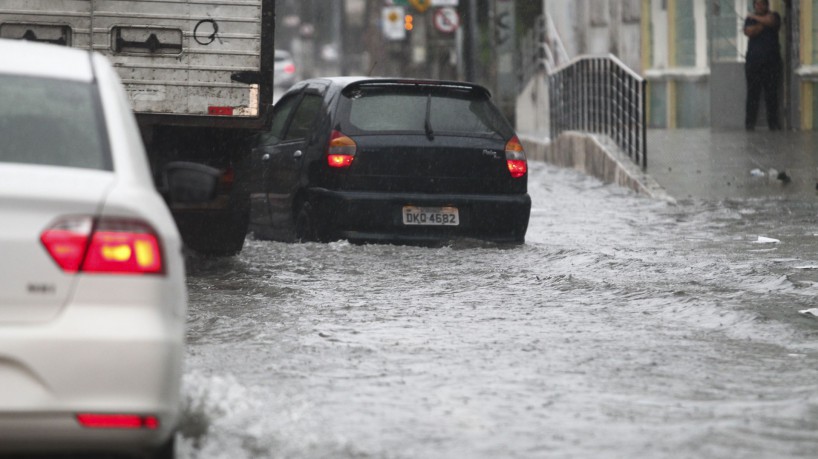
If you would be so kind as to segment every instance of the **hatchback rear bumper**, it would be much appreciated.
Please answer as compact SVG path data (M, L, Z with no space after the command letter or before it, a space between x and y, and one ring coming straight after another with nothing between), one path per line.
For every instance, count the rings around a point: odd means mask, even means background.
M365 241L427 242L460 239L476 239L502 243L523 243L530 215L531 201L529 194L491 195L387 193L338 191L315 188L308 191L308 196L316 214L316 220L321 222L321 231L333 237ZM406 225L403 221L404 206L429 207L453 207L458 210L459 224L455 226L431 225Z

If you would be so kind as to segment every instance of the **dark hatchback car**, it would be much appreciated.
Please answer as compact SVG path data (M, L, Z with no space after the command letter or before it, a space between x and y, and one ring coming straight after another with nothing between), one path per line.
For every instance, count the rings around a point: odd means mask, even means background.
M251 231L257 238L306 241L327 241L346 239L355 242L429 243L463 239L475 239L506 243L523 243L529 219L531 201L527 191L527 165L525 153L511 126L491 101L489 91L478 85L459 82L341 77L305 80L291 88L275 105L271 130L252 138L250 159Z

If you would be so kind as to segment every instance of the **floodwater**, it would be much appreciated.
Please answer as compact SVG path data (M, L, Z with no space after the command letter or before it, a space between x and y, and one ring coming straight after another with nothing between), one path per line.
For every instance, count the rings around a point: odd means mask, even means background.
M806 200L690 201L671 206L570 171L532 163L529 184L534 206L526 245L512 248L469 242L438 248L346 244L286 244L249 240L242 255L230 260L190 259L189 343L184 383L185 415L180 436L179 456L189 458L708 458L818 458L818 319L798 312L816 307L818 279L818 203Z

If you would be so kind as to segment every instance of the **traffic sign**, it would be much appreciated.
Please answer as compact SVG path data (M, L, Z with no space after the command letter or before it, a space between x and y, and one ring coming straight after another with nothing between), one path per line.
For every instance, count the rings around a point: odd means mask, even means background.
M423 13L431 6L431 1L433 0L409 0L409 2L418 12Z
M442 33L452 33L456 31L460 25L460 16L454 8L449 7L446 7L435 10L433 21L435 28Z
M404 26L405 14L404 8L399 6L390 6L382 8L382 28L385 39L396 41L406 39L406 30Z

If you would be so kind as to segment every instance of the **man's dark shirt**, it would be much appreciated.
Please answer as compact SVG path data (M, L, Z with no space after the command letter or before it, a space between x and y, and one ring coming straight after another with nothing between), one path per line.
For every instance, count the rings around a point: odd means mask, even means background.
M754 37L749 38L746 61L754 63L773 62L780 61L780 50L778 34L781 22L781 18L777 12L771 12L776 18L778 26L772 28L768 27L764 27L761 33ZM744 28L748 27L759 22L748 17L745 21Z

